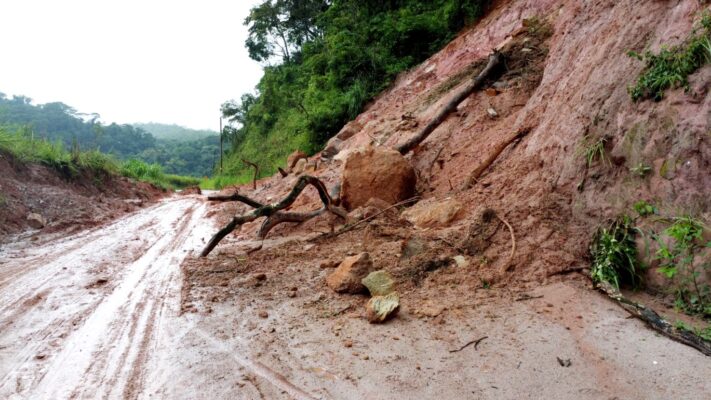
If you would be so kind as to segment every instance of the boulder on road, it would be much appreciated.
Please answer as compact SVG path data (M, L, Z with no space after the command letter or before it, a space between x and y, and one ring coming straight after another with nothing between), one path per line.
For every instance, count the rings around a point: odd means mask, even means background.
M35 229L39 229L43 228L46 224L46 220L40 214L36 213L29 213L26 218L28 223L31 228Z
M328 276L326 280L327 285L333 290L339 293L348 293L355 294L364 292L366 288L361 281L364 278L372 271L373 265L368 253L364 252L357 255L345 258L332 274Z
M406 159L398 152L391 149L367 147L358 151L354 151L349 154L345 162L342 181L342 201L347 210L352 210L364 205L372 198L380 198L389 204L393 204L413 197L415 193L416 177L414 169Z

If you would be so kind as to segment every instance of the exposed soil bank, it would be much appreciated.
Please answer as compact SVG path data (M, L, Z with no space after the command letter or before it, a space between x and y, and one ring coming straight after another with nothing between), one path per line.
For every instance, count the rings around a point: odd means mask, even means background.
M70 228L77 229L86 229L138 209L165 195L164 191L142 182L134 182L126 178L117 176L99 176L83 171L80 177L66 178L54 169L38 164L28 164L20 162L7 153L0 152L0 220L0 243L4 240L6 235L19 233L31 229L27 219L28 214L36 213L42 216L47 223L41 232L54 232Z

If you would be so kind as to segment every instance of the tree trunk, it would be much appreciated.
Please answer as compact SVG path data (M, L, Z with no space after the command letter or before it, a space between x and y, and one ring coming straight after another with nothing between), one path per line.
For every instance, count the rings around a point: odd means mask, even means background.
M489 60L485 68L468 84L457 93L437 114L421 131L404 143L396 147L397 151L404 155L411 151L415 148L431 134L440 124L444 122L449 115L456 110L457 106L473 92L481 87L487 78L489 78L503 60L502 54L495 50L489 57Z

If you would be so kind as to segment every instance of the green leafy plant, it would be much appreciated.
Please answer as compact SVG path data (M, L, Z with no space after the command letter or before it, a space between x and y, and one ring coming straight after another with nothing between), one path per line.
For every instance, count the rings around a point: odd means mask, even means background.
M695 263L697 255L706 248L711 248L711 241L704 243L703 236L704 227L701 222L689 216L674 218L672 224L663 231L663 236L670 238L669 243L658 236L656 239L659 244L659 248L657 252L657 257L661 262L660 271L669 278L677 281L675 290L677 299L676 303L677 307L691 314L700 314L706 316L711 316L711 288L706 284L702 284L698 279L702 271L711 268L711 261L703 261L699 264Z
M635 166L631 168L630 167L630 172L635 175L642 177L646 176L651 170L652 168L644 163L640 163Z
M642 217L658 213L658 211L656 207L649 203L643 200L640 200L633 205L634 210Z
M679 320L678 319L674 325L676 329L691 332L695 334L703 339L707 341L711 341L711 325L708 325L704 328L695 328L682 321Z
M594 283L607 282L619 288L621 283L628 283L635 287L641 282L640 272L642 268L637 259L637 249L635 241L637 230L633 225L633 219L628 216L624 215L612 222L609 227L599 229L594 238L590 248L590 253L592 260L591 277Z
M579 149L578 154L585 159L587 167L591 167L596 161L600 161L604 164L609 164L610 162L605 150L605 145L608 139L604 136L596 139L588 136L583 138L581 147Z
M645 68L638 78L636 83L628 88L632 100L636 101L649 98L658 101L662 99L665 91L670 88L683 87L688 90L688 76L696 71L703 65L711 60L711 16L706 12L702 17L700 24L687 39L684 44L670 47L662 47L657 55L648 50L642 55L632 51L627 54L645 62Z

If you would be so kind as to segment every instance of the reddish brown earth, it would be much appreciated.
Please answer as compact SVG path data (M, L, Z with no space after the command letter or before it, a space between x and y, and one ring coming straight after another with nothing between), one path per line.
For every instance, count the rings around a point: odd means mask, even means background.
M278 225L264 241L255 241L260 219L225 238L206 259L197 256L213 232L247 207L237 203L207 204L199 195L176 196L98 229L40 243L18 242L0 252L0 397L18 398L361 399L431 398L474 399L706 399L711 391L711 361L699 352L654 333L592 288L586 275L588 246L595 230L642 198L654 202L664 214L693 213L708 225L711 219L710 66L690 76L690 91L671 90L664 101L632 103L626 91L643 66L625 53L682 41L703 8L698 1L498 1L485 18L423 64L403 75L351 125L334 160L320 162L316 173L330 189L340 182L343 163L349 153L366 145L394 147L421 128L465 79L483 66L490 50L510 38L508 71L496 81L496 89L472 94L408 159L417 171L419 195L426 201L453 198L464 206L449 225L420 229L401 219L397 208L336 237L323 236L345 223L329 213L303 223ZM376 269L387 269L396 280L401 302L399 313L385 324L368 324L364 308L369 296L337 294L326 285L326 278L341 259L367 251ZM297 178L276 176L237 189L261 202L277 202L291 190ZM529 133L507 148L469 190L461 189L468 176L502 140L521 130ZM585 136L606 137L611 163L595 163L588 169L580 152ZM321 208L316 191L308 187L291 208L292 212ZM482 223L481 212L488 208L507 221L515 232L517 247L512 259L510 230L497 219ZM635 177L629 169L641 162L654 167L646 177ZM663 307L665 301L640 294L642 300ZM463 254L467 265L458 266L448 259ZM464 240L472 230L479 233L472 242ZM663 308L671 321L680 317Z
M66 230L86 229L136 210L164 196L165 192L145 183L132 181L122 177L96 176L84 171L79 177L67 178L55 170L40 164L28 164L20 162L9 154L0 152L0 239L0 243L6 235L19 233L31 229L26 220L29 213L38 213L47 221L47 225L39 233L45 233Z

